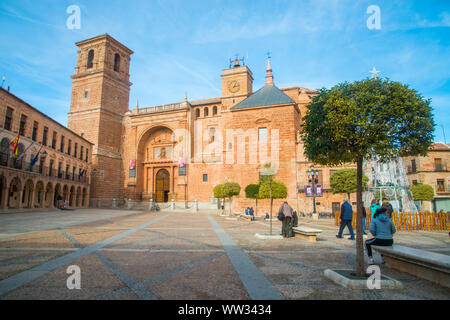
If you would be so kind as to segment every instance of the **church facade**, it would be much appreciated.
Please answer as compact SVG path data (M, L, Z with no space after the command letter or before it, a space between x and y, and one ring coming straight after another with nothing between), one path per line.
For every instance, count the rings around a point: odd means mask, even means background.
M69 128L94 144L91 156L93 171L91 177L91 202L108 206L113 199L131 199L135 201L146 201L167 202L173 199L178 203L191 203L195 200L202 204L214 204L213 189L215 185L229 181L238 182L241 187L241 194L233 200L233 210L241 212L243 207L254 206L254 200L245 198L244 188L259 181L261 168L269 161L278 168L275 179L285 183L288 190L288 202L300 212L312 212L313 200L305 195L305 186L310 184L306 173L311 164L303 154L303 148L299 133L306 107L317 91L299 86L280 88L276 86L269 59L267 63L265 85L255 91L253 87L253 75L250 69L236 60L231 67L221 72L222 92L221 96L192 101L187 99L158 106L129 108L130 77L129 68L133 51L106 34L76 43L78 47L78 55L73 82L72 95L68 123ZM343 195L332 195L329 189L329 177L337 168L315 166L318 176L318 185L322 186L323 196L316 198L317 212L330 212L339 208ZM260 201L258 215L267 212L268 201Z

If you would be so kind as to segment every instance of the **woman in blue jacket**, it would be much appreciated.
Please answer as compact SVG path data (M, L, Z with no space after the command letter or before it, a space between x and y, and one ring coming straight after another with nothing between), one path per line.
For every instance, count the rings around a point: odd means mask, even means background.
M380 208L375 211L374 217L370 225L369 230L375 238L370 239L365 241L365 245L367 249L369 260L368 264L375 264L372 256L372 250L371 245L384 246L393 246L393 235L396 231L396 229L390 218L386 214L386 208Z

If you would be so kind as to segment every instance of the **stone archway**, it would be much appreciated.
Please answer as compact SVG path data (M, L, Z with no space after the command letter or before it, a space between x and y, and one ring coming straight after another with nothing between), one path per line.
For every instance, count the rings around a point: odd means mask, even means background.
M61 190L61 186L59 183L55 185L54 195L53 200L54 207L58 208L58 196L61 196L62 198Z
M44 202L44 207L48 208L52 206L53 194L53 188L52 183L48 182L45 191L43 203Z
M34 193L34 206L35 208L39 208L43 207L44 197L44 186L42 181L38 181L36 184L35 190Z
M8 208L19 208L21 193L22 190L21 183L20 179L18 177L14 177L10 183L8 193L9 191L8 204Z
M5 176L1 175L0 176L0 208L3 209L5 208L7 204L8 194L8 187Z
M169 198L170 188L170 176L169 172L165 169L161 169L157 172L155 180L155 190L156 202L168 202Z
M76 207L80 207L81 190L81 187L78 187L76 193L76 198L75 205Z
M71 186L69 196L69 207L73 207L74 205L75 191L75 187L73 186Z

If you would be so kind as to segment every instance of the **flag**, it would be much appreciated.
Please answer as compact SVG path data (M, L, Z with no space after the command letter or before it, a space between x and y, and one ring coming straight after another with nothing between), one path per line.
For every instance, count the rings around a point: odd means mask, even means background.
M43 146L41 146L34 158L33 158L31 162L31 166L32 166L37 162L39 154Z
M84 169L80 172L79 177L82 177L84 175L85 171L85 169Z
M13 153L16 158L17 156L18 150L18 146L19 138L20 134L16 135L18 136L9 144L13 147Z
M24 156L26 152L34 143L34 141L19 155L18 160L19 160Z

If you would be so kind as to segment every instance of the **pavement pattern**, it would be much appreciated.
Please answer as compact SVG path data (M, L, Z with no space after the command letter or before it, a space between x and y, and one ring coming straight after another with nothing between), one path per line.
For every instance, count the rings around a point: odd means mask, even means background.
M405 287L400 290L357 290L347 289L335 284L324 276L324 269L355 269L355 242L347 239L336 239L337 228L331 219L312 220L308 218L300 218L299 224L324 230L315 244L298 238L280 239L260 239L255 234L269 234L269 224L261 221L250 221L219 216L215 211L188 212L180 210L156 212L103 209L81 209L69 211L21 212L0 214L0 299L43 299L124 300L128 299L159 300L226 300L317 299L384 300L409 299L420 300L437 299L450 300L450 289L396 270L381 265L382 274L400 281ZM412 232L400 231L395 236L395 243L450 255L450 239L447 232ZM71 289L67 288L68 266L79 266L81 274L81 289ZM280 234L281 224L276 221L273 226L272 234Z

